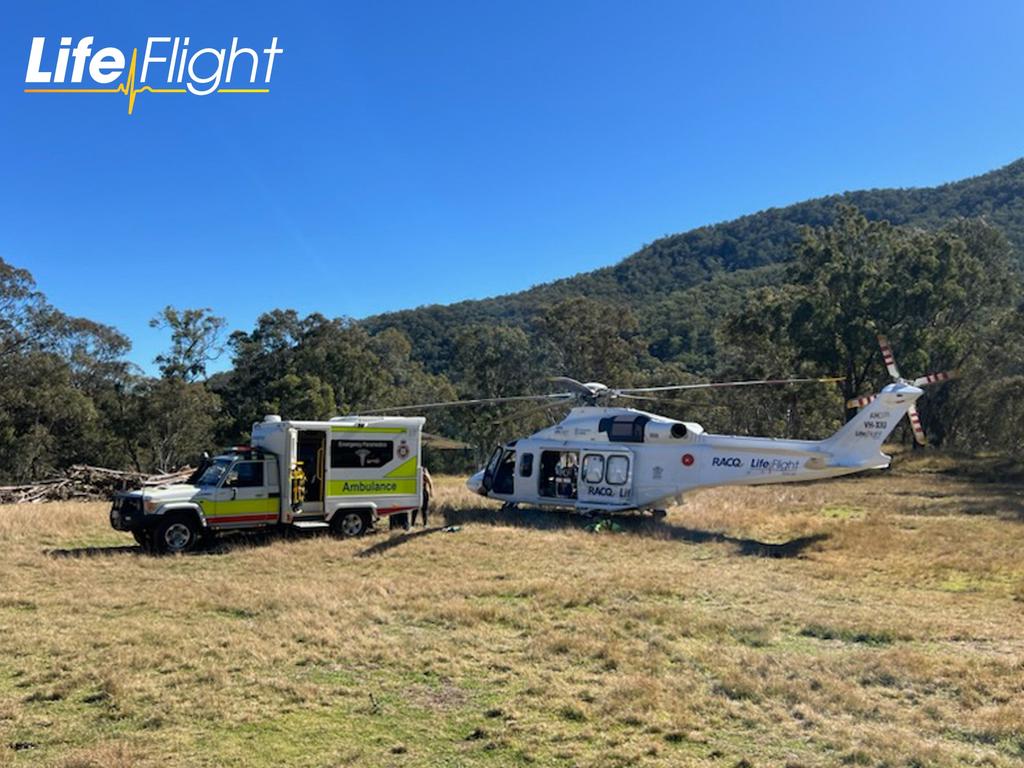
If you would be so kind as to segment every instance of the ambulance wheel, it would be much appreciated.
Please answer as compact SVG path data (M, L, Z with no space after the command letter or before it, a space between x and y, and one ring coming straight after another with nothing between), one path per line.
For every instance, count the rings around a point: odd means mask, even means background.
M187 552L195 548L199 539L199 528L193 516L179 514L167 516L159 522L153 533L153 546L156 551L163 554L175 554Z
M366 512L359 510L343 510L335 514L331 521L333 532L345 538L351 538L361 536L369 527L369 517Z
M389 517L389 529L392 530L401 529L406 531L410 530L410 515L407 513L392 513Z

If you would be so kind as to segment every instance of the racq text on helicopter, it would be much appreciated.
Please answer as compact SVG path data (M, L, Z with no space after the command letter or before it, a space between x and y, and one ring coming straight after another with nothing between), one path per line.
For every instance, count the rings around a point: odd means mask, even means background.
M481 495L512 505L567 507L586 513L614 513L648 509L659 514L690 490L713 486L774 484L822 479L888 467L891 460L880 448L905 415L909 417L916 441L925 443L915 405L923 386L955 378L956 372L932 374L909 381L900 376L887 341L879 336L884 362L894 381L875 395L851 400L847 406L860 408L853 418L829 438L815 441L708 434L698 425L627 407L610 407L605 404L617 398L654 399L649 395L674 390L810 382L830 382L838 379L789 379L697 384L612 390L600 383L583 383L567 378L555 379L570 390L558 394L457 401L406 407L410 410L516 401L545 400L557 405L574 399L579 402L560 423L495 448L486 466L467 480L468 488Z

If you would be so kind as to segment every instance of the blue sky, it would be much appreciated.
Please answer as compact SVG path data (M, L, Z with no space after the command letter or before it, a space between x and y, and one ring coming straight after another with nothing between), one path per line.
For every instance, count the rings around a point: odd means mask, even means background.
M1024 155L1024 56L1020 51L1024 6L1018 3L880 3L488 2L328 3L20 3L6 9L0 35L0 257L31 270L49 299L63 310L115 325L134 339L132 359L148 368L165 339L146 324L164 305L213 307L234 328L250 328L260 313L278 307L358 317L387 310L499 294L616 262L661 235L849 188L930 185L984 172ZM129 117L124 96L23 94L31 37L63 35L130 50L154 35L190 35L193 48L241 43L263 48L277 35L280 47L269 95L140 95Z

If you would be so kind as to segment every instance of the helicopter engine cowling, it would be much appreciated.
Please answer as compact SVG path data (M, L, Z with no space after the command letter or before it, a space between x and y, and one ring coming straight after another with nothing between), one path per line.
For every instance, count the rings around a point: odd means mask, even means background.
M654 418L645 425L644 436L644 442L651 443L674 443L672 444L691 442L698 436L704 433L703 427L697 423L677 421L671 421L661 418Z

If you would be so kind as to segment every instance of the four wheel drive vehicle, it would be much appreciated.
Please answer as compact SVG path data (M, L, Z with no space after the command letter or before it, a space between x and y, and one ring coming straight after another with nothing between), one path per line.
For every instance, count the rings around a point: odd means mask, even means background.
M430 477L420 463L423 417L338 417L329 421L283 421L273 414L253 426L251 445L236 447L205 462L185 484L116 493L110 515L111 526L118 530L131 532L139 543L161 552L182 552L193 548L201 537L223 531L281 526L304 530L329 529L342 536L358 536L387 516L395 523L407 526L409 513L422 508L425 514L430 498Z

